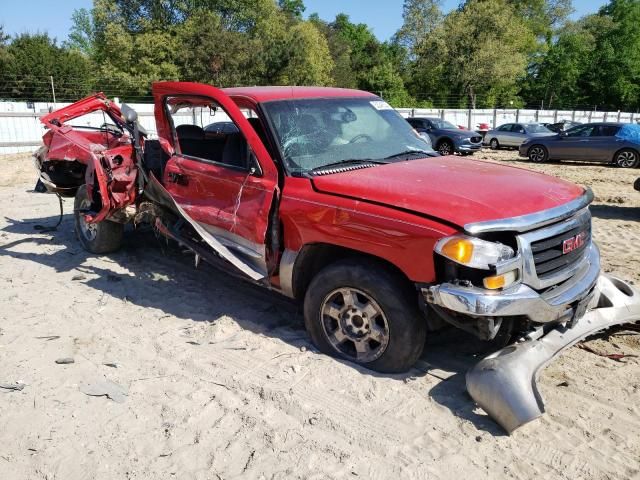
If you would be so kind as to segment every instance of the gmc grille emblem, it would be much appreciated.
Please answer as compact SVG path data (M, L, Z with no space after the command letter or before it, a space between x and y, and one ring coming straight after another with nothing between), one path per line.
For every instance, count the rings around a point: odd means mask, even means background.
M585 244L587 236L586 232L581 232L574 237L569 238L563 241L563 254L567 254L580 248Z

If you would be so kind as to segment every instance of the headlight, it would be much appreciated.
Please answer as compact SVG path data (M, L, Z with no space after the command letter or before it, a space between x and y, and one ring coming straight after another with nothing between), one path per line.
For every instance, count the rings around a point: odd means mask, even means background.
M456 236L447 237L440 239L436 244L435 248L436 252L457 263L473 268L488 270L490 265L495 264L513 257L515 253L511 247L499 243L486 241L481 239L464 235L454 235Z

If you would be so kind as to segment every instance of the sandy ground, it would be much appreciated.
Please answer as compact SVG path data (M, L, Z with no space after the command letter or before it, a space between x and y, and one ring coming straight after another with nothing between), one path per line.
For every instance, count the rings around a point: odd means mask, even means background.
M574 346L546 370L539 382L548 414L507 437L465 394L464 373L477 359L451 332L433 336L419 365L406 375L379 375L316 353L307 339L297 306L202 265L194 270L191 257L144 230L128 232L123 250L100 258L84 253L74 236L72 218L67 214L57 232L39 234L34 225L56 223L58 206L54 196L28 193L34 182L31 163L24 155L0 160L0 383L24 382L23 391L0 392L0 479L173 479L286 478L447 479L468 478L609 479L640 478L640 359L631 357L617 362ZM597 200L593 208L595 236L602 249L605 269L640 283L640 194L632 189L632 181L640 172L590 165L549 164L534 168L593 187ZM640 335L619 331L586 343L595 352L640 354ZM106 380L122 386L127 393L123 403L83 394L84 385ZM512 152L484 152L476 157L531 168ZM72 356L76 363L60 366L55 360Z

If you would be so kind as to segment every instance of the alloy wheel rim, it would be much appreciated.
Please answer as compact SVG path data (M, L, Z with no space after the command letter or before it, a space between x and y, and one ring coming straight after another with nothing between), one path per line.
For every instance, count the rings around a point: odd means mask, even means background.
M619 166L628 168L632 166L636 160L635 155L633 152L623 152L618 155L618 164Z
M492 139L490 143L490 146L494 149L496 149L498 147L498 143L497 140L493 139Z
M537 147L533 149L532 148L530 155L530 159L535 162L541 162L544 158L544 152L541 147Z
M387 319L382 309L372 297L360 290L348 286L331 291L325 298L322 304L320 313L323 330L332 348L342 355L359 363L369 363L380 357L387 348L389 341L389 328Z
M97 235L97 225L94 223L87 223L85 219L85 215L80 211L78 215L79 222L79 226L82 234L87 240L91 241L95 239ZM85 198L81 203L81 208L84 210L90 207L91 203Z
M448 143L443 143L440 147L440 153L443 155L448 155L451 153L451 149Z

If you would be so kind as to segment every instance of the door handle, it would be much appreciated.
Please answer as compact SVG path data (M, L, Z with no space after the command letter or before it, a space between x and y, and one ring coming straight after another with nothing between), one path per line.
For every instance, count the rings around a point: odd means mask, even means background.
M185 175L180 173L174 172L169 172L168 175L168 181L174 183L181 185L188 185L188 177Z

